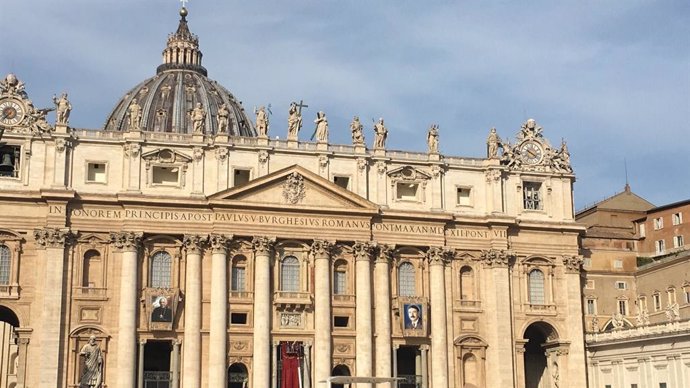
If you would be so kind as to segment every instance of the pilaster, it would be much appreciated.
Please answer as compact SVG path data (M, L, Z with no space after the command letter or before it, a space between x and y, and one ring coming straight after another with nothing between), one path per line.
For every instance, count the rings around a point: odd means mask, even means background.
M201 322L202 318L201 303L201 263L203 250L208 240L208 236L192 234L193 235L185 235L183 239L183 245L186 251L186 274L184 320L183 368L183 387L196 387L201 386Z
M141 245L142 234L133 232L110 233L111 241L120 252L121 256L120 293L118 321L117 354L117 388L130 388L135 386L136 382L136 346L137 309L138 303L137 297L138 263L138 251Z
M368 377L372 376L373 369L372 318L371 264L372 260L373 247L371 243L365 242L358 242L353 245L353 254L355 258L356 274L356 365L357 376ZM365 387L370 385L360 385Z
M60 352L62 348L63 329L62 322L63 313L62 309L63 303L64 268L66 249L72 241L73 236L70 230L66 228L42 228L34 231L34 237L37 247L44 249L43 253L45 273L43 279L43 288L48 291L44 293L41 317L40 351L39 388L58 388L62 379L62 372Z
M212 250L211 293L209 347L208 374L208 386L213 387L227 387L227 345L228 341L227 328L228 305L227 244L232 237L213 233L208 240Z
M314 293L315 297L314 310L314 376L314 380L318 382L326 379L330 376L331 368L332 351L331 330L331 300L330 277L330 256L334 245L328 241L316 240L312 243L310 252L314 260L314 275L315 285Z
M448 388L448 367L446 313L446 297L445 274L444 268L448 260L448 251L440 247L430 247L426 253L426 258L429 264L430 270L430 284L432 284L430 297L431 313L431 366L432 384L434 388Z
M262 237L253 237L252 243L255 257L254 321L253 344L254 353L253 358L253 386L258 387L269 387L271 374L270 367L270 334L272 318L272 310L270 294L270 259L275 242L275 238Z
M391 333L391 313L390 264L392 253L392 247L384 245L378 245L375 250L376 258L374 266L374 298L375 314L374 318L375 330L375 371L376 377L392 377L395 370L392 366L392 360L396 359L391 357L392 348ZM383 387L390 387L392 384L382 384Z

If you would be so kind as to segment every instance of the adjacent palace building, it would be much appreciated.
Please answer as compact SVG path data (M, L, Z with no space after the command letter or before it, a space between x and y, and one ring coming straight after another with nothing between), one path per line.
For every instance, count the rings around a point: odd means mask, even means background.
M586 372L578 236L585 231L573 215L573 176L566 144L551 145L534 119L517 126L512 145L489 130L486 158L453 157L438 153L438 127L428 128L428 153L386 150L387 129L382 119L375 124L374 135L356 119L352 122L353 144L329 144L326 114L318 112L316 142L300 141L301 104L292 104L287 120L268 123L264 109L248 114L234 95L207 76L196 36L189 32L184 7L177 31L169 36L156 74L128 91L116 104L102 129L88 130L69 127L70 102L67 95L55 98L55 114L33 106L27 93L31 85L10 74L0 81L1 130L0 169L0 318L2 322L1 387L32 388L93 387L132 388L256 387L314 388L331 375L401 377L399 387L439 388L468 387L586 387Z

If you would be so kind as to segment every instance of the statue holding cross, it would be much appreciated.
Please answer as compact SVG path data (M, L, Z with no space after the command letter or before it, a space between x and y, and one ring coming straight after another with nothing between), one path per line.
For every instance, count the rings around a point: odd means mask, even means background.
M300 100L298 105L295 101L291 102L289 110L288 125L288 131L287 140L298 140L298 133L302 126L302 116L301 109L309 106L304 104L303 100Z

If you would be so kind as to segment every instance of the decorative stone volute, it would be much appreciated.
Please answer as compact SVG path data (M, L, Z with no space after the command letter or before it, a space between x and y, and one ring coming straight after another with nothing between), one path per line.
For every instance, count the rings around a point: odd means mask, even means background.
M389 245L373 243L375 247L376 258L376 262L390 263L393 256L393 247Z
M429 265L445 265L449 260L451 256L451 251L443 247L430 247L426 252L425 256L429 263Z
M374 253L374 246L369 242L356 242L352 247L353 256L354 256L356 261L357 260L370 261L373 253Z
M142 241L142 233L138 232L111 232L110 235L110 239L113 244L119 249L123 251L137 251Z
M73 235L67 227L62 229L46 227L46 228L34 230L34 239L38 245L44 248L63 248L72 241Z
M232 238L232 236L230 236L219 234L210 234L208 241L213 253L225 253L227 250L227 245Z
M253 238L252 242L252 246L256 254L270 255L275 243L275 238L271 238L262 236L258 236Z
M183 244L188 254L201 254L204 247L208 242L208 235L198 235L194 234L192 235L185 235L183 239Z
M315 259L328 258L332 252L334 248L334 246L331 242L323 240L314 240L311 246L310 252L314 257Z
M564 265L566 269L566 272L575 273L579 273L582 265L583 263L583 258L578 256L563 256L562 259Z
M514 259L515 255L510 252L504 250L490 249L481 252L480 260L487 266L490 267L505 267L509 266Z

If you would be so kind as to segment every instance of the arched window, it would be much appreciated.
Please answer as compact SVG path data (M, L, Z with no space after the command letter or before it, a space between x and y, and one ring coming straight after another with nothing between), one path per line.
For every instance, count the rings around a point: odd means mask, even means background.
M416 296L415 271L414 267L410 262L405 262L400 265L398 270L399 296Z
M0 285L9 285L10 281L11 256L10 248L4 245L0 245Z
M475 300L474 289L475 291L474 277L474 273L471 267L467 266L463 266L460 270L460 293L461 291L460 299L465 300Z
M463 387L474 387L478 386L477 359L474 355L470 353L465 355L463 359Z
M171 288L172 268L172 258L170 254L164 251L158 251L151 257L150 272L150 282L149 286L153 288Z
M231 291L246 291L246 258L243 256L238 256L232 259L231 280Z
M347 294L347 262L343 260L339 260L334 263L333 278L333 295L342 295Z
M529 288L529 303L541 305L545 304L544 278L544 274L541 270L535 269L529 272L528 286Z
M284 291L297 292L300 288L299 284L300 282L300 276L299 272L300 268L299 261L295 256L289 256L284 258L281 264L281 290Z
M99 252L95 250L88 250L84 255L83 265L82 270L82 287L100 287L100 279L102 278L101 267L101 257Z

